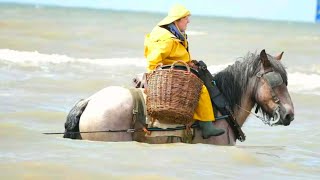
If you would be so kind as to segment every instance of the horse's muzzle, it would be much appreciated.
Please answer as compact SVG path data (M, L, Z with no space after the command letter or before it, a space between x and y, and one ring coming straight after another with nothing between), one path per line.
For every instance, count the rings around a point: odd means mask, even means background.
M285 126L286 126L290 125L291 121L295 120L294 119L294 114L287 114L289 113L285 114L283 119L282 119L284 127Z
M275 124L287 126L290 125L291 121L295 120L294 119L294 114L293 110L290 109L292 108L281 108L283 107L279 108L278 107L278 111L280 115L280 121Z

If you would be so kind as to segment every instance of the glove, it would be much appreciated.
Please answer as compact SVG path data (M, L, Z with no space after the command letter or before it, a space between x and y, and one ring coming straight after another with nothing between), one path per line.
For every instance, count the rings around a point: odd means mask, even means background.
M191 60L188 64L190 68L197 70L198 70L198 61L196 60Z

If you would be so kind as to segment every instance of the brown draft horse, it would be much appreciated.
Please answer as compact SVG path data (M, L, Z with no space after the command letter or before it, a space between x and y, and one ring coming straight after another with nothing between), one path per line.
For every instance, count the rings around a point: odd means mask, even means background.
M294 118L294 108L287 87L288 81L286 71L280 60L281 60L283 53L274 57L262 50L259 54L250 53L239 61L237 61L214 76L217 85L227 99L234 113L235 118L240 126L244 124L252 108L256 106L264 116L264 122L270 125L281 125L288 126ZM126 132L105 132L112 130L123 130L132 128L134 100L128 88L116 86L110 86L99 91L88 98L80 101L72 108L68 115L65 125L65 138L105 141L135 141L153 143L167 143L167 137L158 137L146 138L144 132L138 132L134 133ZM226 129L226 133L220 136L202 139L200 130L196 129L191 143L200 143L226 145L235 145L236 141L235 135L229 124L224 120L218 120L214 122L216 127L222 128ZM134 127L138 129L143 127L138 125ZM172 142L179 142L178 138ZM93 131L95 133L88 133Z

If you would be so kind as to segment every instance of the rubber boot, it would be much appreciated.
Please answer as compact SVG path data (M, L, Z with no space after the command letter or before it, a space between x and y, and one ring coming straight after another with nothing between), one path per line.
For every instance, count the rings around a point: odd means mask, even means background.
M207 139L212 136L217 136L221 135L225 133L225 130L224 129L216 128L214 126L212 122L213 121L199 121L199 125L202 132L202 137L205 139Z

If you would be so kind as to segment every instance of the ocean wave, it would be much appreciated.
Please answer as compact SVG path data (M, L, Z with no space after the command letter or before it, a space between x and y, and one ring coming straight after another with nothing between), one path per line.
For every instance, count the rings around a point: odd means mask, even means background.
M92 64L107 66L131 65L145 67L146 63L145 59L141 58L131 58L127 57L119 58L94 59L86 58L78 58L70 57L66 55L52 54L43 54L36 51L32 52L28 51L21 51L6 49L0 49L0 62L6 62L4 63L14 64L18 66L31 67L39 67L48 65L53 64L79 63Z
M320 95L320 75L316 74L310 74L298 72L293 72L295 73L289 73L288 76L288 89L293 92L303 94L309 94Z
M300 94L307 94L320 95L320 75L312 73L292 72L293 73L288 73L288 89L291 93L292 92ZM217 65L209 66L208 68L212 73L221 71L229 65L231 64L227 64L225 65Z
M87 58L75 58L64 55L54 54L42 54L38 52L19 51L7 49L0 49L0 62L4 62L5 64L9 64L14 66L33 67L47 67L53 64L68 64L72 63L77 64L90 64L102 66L129 66L146 67L146 60L143 58L132 58L128 57L120 58L93 59ZM288 86L289 91L296 93L303 94L309 94L320 95L320 75L315 72L308 73L304 72L297 71L288 73L288 79L289 77ZM220 71L227 67L230 63L227 64L217 65L212 65L207 68L211 71L209 72L215 73ZM315 69L319 68L314 67Z
M311 72L316 72L314 73L320 74L320 65L318 64L312 64L312 67L310 68Z

